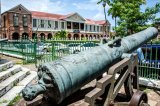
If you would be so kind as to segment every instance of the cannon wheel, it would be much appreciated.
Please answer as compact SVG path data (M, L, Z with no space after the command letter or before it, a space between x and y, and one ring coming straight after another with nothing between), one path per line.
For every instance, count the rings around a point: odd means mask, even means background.
M133 91L133 87L131 83L133 82L130 82L134 79L130 78L130 77L129 75L124 83L125 92L127 97L127 101L130 101L132 97L134 92Z
M136 91L131 99L129 106L150 106L146 103L148 103L148 98L146 93L142 91Z

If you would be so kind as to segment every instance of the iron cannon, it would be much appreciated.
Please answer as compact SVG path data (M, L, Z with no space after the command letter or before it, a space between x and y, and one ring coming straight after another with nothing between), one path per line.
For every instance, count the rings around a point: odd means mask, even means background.
M63 57L55 61L45 63L38 68L38 83L34 85L29 86L24 89L23 88L22 94L24 98L26 101L30 101L40 94L42 94L50 98L55 102L58 104L64 100L64 99L72 94L78 90L83 86L101 75L112 65L121 60L124 55L128 53L131 53L145 43L158 35L158 31L155 27L150 27L150 28L135 34L122 38L118 38L100 46L91 49L86 51L81 52L77 54L73 54L65 57Z

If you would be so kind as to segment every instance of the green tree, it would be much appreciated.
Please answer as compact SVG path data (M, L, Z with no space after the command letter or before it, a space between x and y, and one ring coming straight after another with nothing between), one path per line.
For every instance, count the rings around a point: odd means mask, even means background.
M57 38L66 38L68 34L69 33L63 30L60 30L62 31L57 31L59 32L55 33L54 37Z
M105 2L104 1L110 6L110 9L108 11L108 15L113 15L111 16L115 18L115 23L119 26L113 29L116 31L116 35L120 36L124 36L138 32L152 25L148 25L148 22L154 22L155 18L155 14L159 12L160 10L160 3L157 3L154 7L150 8L146 8L144 12L141 12L140 7L142 5L146 3L146 0L101 0L97 3ZM116 18L118 18L118 21L116 21Z

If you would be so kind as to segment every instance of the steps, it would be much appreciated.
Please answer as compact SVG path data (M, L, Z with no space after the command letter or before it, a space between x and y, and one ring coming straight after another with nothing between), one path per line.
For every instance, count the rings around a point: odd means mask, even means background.
M37 77L37 72L33 71L30 71L30 70L19 65L15 65L11 62L6 62L8 63L2 64L0 66L0 106L8 106L10 102L11 101L21 93L22 89L26 86Z
M1 60L1 62L6 62L1 64L0 65L0 72L4 71L9 68L13 67L14 63L11 61Z

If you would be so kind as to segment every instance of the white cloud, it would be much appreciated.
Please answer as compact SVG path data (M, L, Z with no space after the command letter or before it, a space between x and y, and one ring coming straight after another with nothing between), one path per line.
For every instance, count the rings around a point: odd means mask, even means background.
M104 14L103 10L104 10L102 5L101 4L97 4L98 0L91 0L87 1L79 3L75 3L71 4L74 6L79 10L90 11L94 11L92 12L96 13L93 17L93 19L98 20L104 20ZM106 10L110 8L106 3Z
M90 0L90 2L95 3L96 3L100 0Z
M86 10L91 11L89 10L93 11L98 9L95 8L98 7L94 4L90 4L92 3L88 4L90 3L73 3L72 5L76 7L77 9L82 10Z
M105 18L104 13L99 12L99 13L96 14L93 18L93 19L98 20L104 20Z
M49 12L60 13L62 12L64 7L65 7L65 3L61 2L63 1L57 0L52 1L50 0L42 0L44 1L40 0L2 0L2 12L6 11L15 6L19 4L20 4L24 5L27 9L37 11L42 11Z

